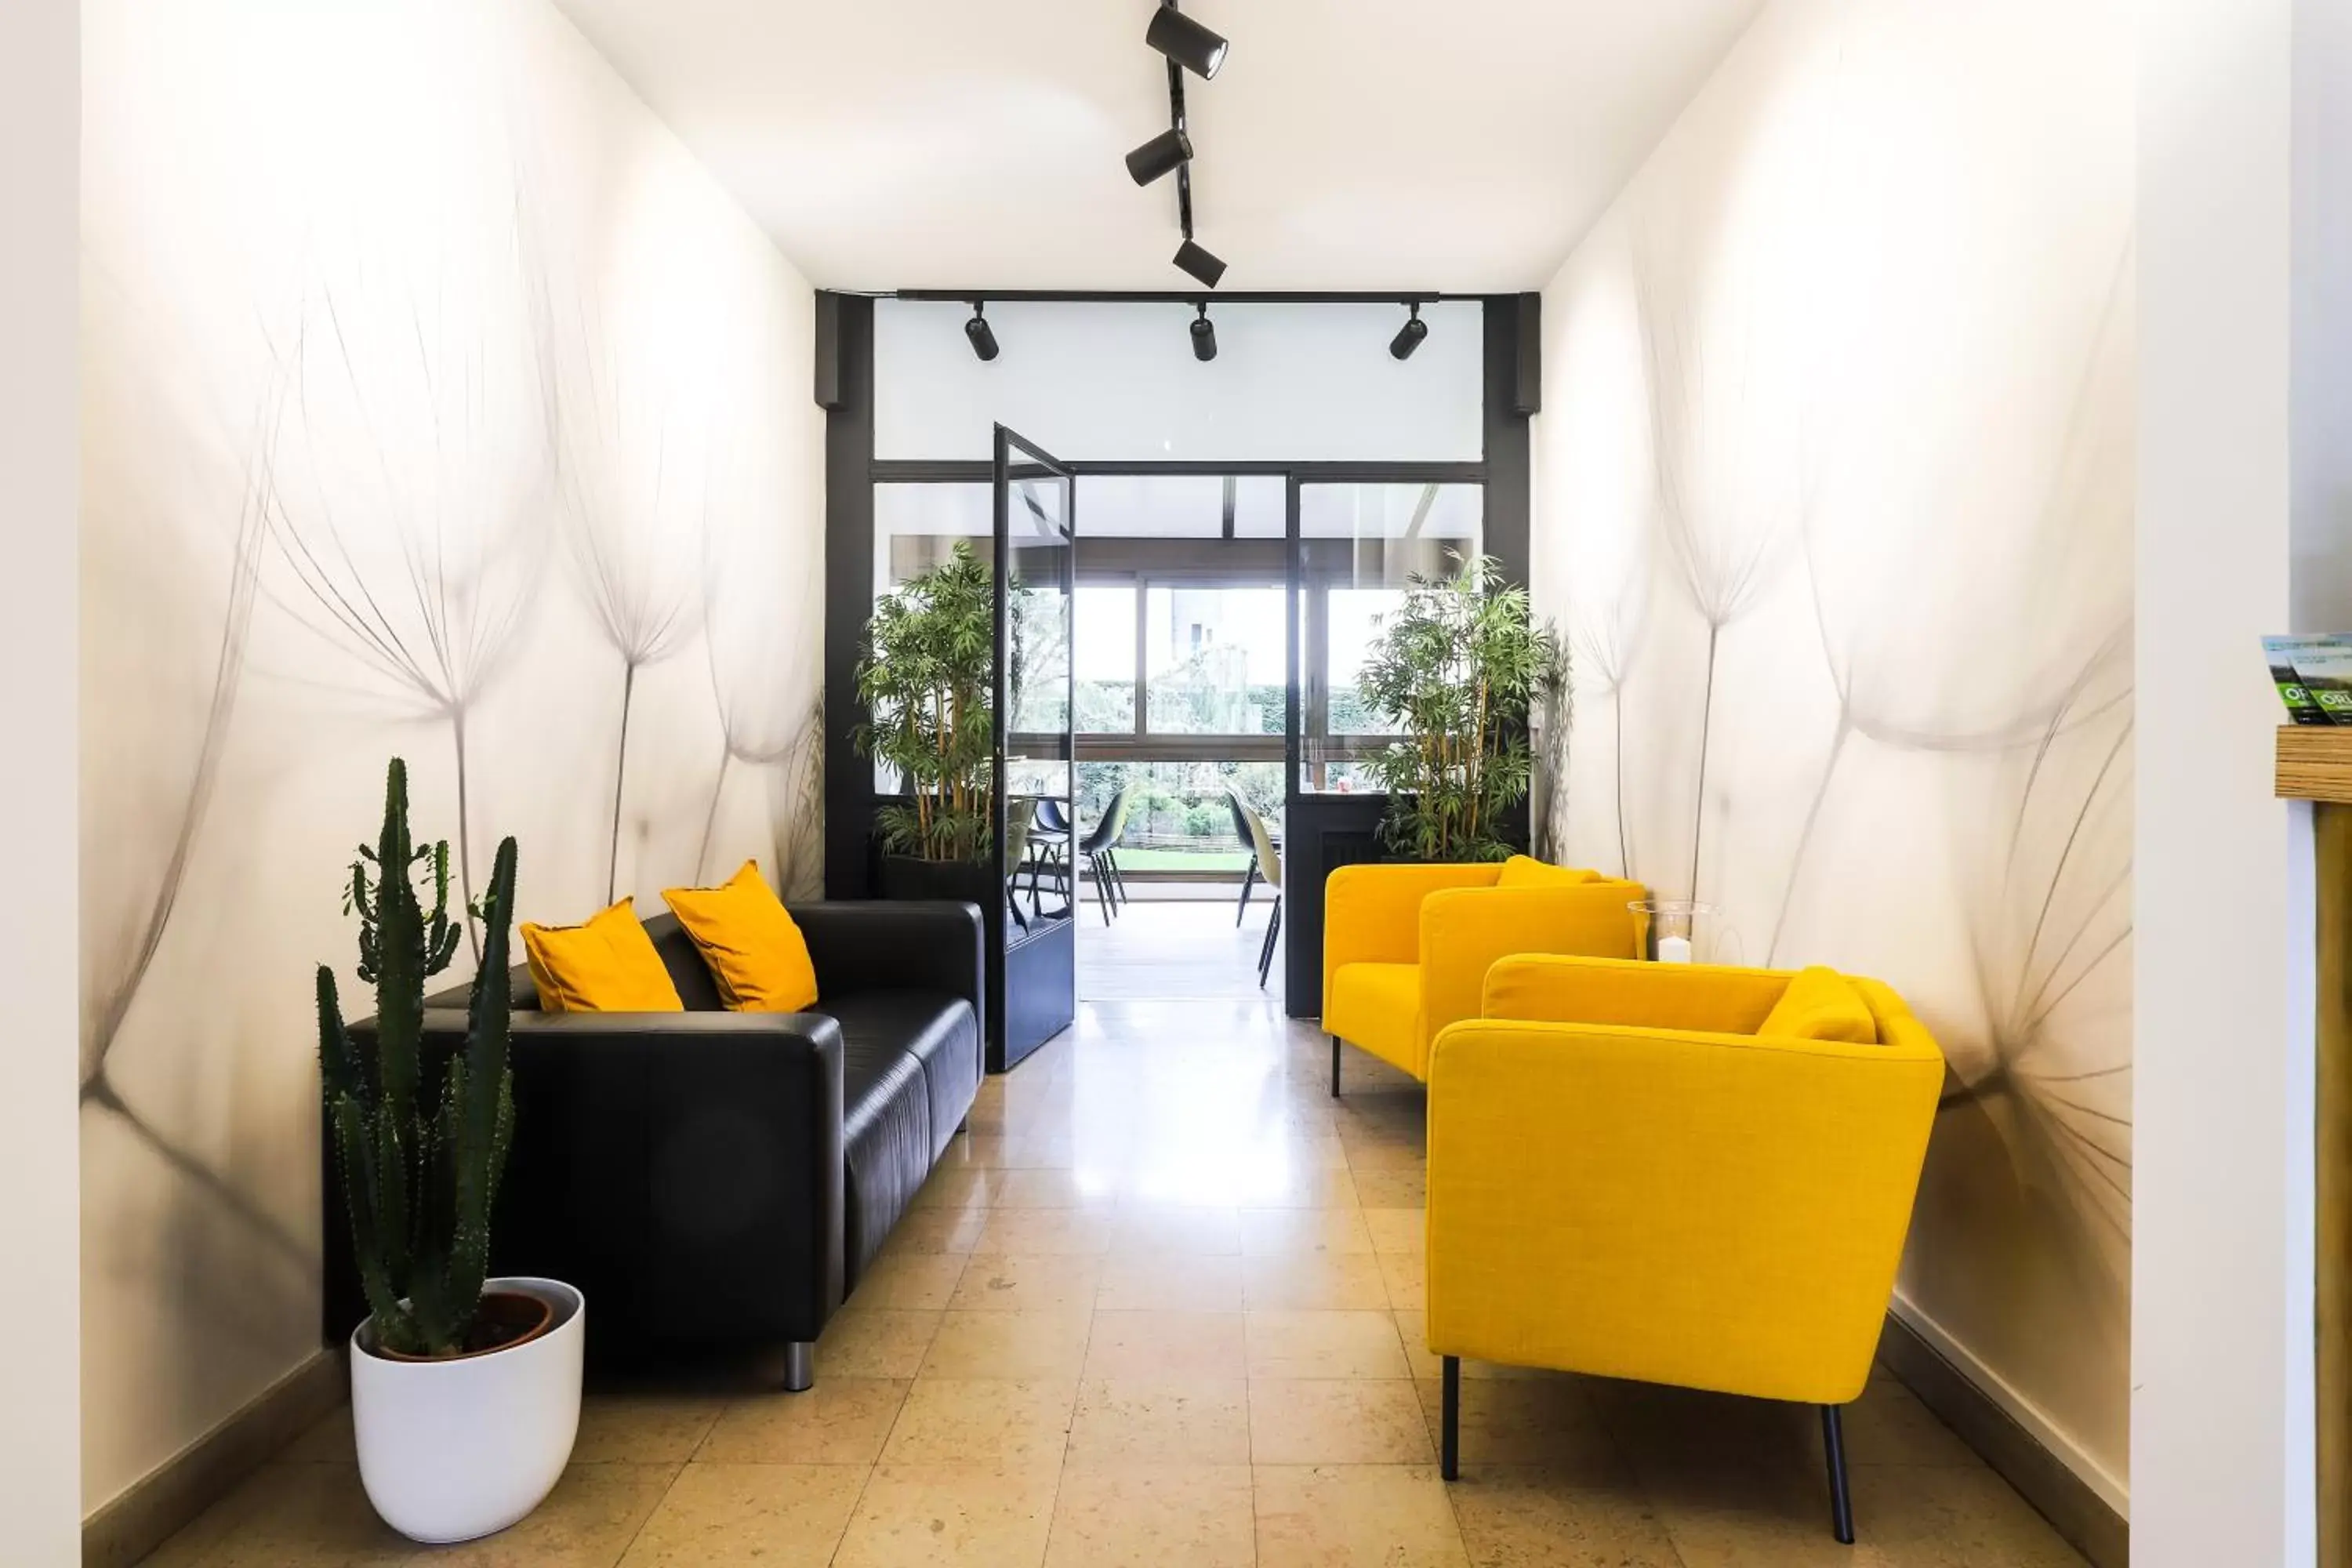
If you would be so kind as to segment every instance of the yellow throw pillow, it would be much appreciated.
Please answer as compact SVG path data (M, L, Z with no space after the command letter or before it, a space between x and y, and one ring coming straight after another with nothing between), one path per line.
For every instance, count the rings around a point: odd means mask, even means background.
M798 1012L812 1006L819 997L815 973L803 936L761 876L755 862L748 860L729 882L716 889L674 889L664 891L665 900L691 937L711 972L722 1000L730 1010L751 1012Z
M634 911L633 900L625 898L580 926L550 928L526 922L520 926L529 966L545 1012L682 1012L683 1003L656 948Z
M1758 1030L1759 1035L1871 1045L1879 1043L1874 1020L1862 996L1843 976L1826 967L1813 966L1800 972Z
M1595 874L1590 870L1554 866L1526 856L1514 855L1506 861L1496 885L1503 888L1580 886L1597 880Z

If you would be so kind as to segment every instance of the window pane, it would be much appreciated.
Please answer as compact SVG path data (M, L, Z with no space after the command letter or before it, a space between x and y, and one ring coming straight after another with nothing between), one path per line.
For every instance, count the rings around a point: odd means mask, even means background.
M1425 483L1307 484L1300 491L1300 618L1302 658L1301 787L1310 792L1346 793L1377 786L1357 762L1397 731L1396 716L1370 710L1361 692L1361 672L1413 578L1450 578L1482 551L1484 494L1481 486Z
M1370 654L1384 618L1403 604L1403 589L1385 587L1330 589L1328 605L1329 694L1328 732L1339 736L1391 735L1401 728L1395 715L1370 711L1361 696L1359 685L1360 672Z
M925 571L947 563L957 542L967 544L983 563L993 561L992 489L988 483L886 483L875 485L875 595L877 601ZM882 795L898 795L905 786L898 773L877 760L875 764L876 789Z
M1283 731L1286 625L1280 588L1199 587L1154 584L1148 592L1148 720L1150 731L1164 734L1278 734Z
M1132 733L1135 728L1135 687L1137 647L1136 591L1131 584L1081 584L1076 596L1076 729L1083 733Z
M1281 762L1214 761L1178 763L1081 763L1078 767L1080 831L1103 819L1120 788L1129 789L1129 821L1116 853L1121 873L1130 876L1212 872L1238 879L1251 858L1238 831L1226 789L1236 788L1278 838L1283 798Z

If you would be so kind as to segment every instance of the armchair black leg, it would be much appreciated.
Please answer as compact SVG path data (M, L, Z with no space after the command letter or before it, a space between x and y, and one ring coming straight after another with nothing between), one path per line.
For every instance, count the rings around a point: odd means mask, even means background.
M1333 1098L1340 1098L1341 1042L1335 1034L1330 1037L1331 1057L1331 1094Z
M1834 1536L1841 1544L1853 1545L1855 1540L1846 1460L1843 1437L1841 1406L1822 1405L1822 1412L1823 1436L1830 1487Z
M1109 926L1113 920L1112 894L1100 855L1089 856L1089 867L1095 881L1098 905L1106 927Z
M1445 1481L1454 1481L1459 1478L1459 1432L1461 1373L1459 1357L1444 1356L1442 1361L1441 1477Z
M1113 880L1122 907L1131 900L1124 881L1123 869L1118 865L1115 850L1106 850L1105 858L1110 868Z
M1242 924L1245 917L1246 910L1257 876L1257 868L1254 859L1245 868L1244 883L1240 894L1235 924L1237 930Z

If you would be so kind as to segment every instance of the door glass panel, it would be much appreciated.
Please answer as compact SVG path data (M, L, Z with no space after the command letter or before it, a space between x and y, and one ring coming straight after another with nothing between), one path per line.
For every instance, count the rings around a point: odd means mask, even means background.
M1484 489L1476 484L1349 483L1301 485L1298 603L1301 671L1300 789L1311 793L1349 793L1376 786L1359 761L1397 731L1396 716L1372 710L1360 689L1361 670L1413 578L1442 579L1455 575L1482 551Z
M1017 460L1010 470L1006 516L1006 574L1003 581L1006 707L1004 788L1012 797L1043 797L1066 803L1070 795L1073 553L1070 538L1070 490L1068 479Z

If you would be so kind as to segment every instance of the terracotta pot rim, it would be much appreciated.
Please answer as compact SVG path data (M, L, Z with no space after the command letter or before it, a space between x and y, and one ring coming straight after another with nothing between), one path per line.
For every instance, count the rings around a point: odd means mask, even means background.
M488 1357L524 1347L551 1331L557 1325L558 1305L537 1293L516 1289L485 1289L481 1300L505 1300L527 1301L538 1310L538 1317L530 1329L512 1339L481 1349L440 1356L406 1354L368 1342L373 1337L363 1332L354 1337L355 1347L373 1359L399 1364L440 1365ZM363 1328L373 1323L372 1317Z

